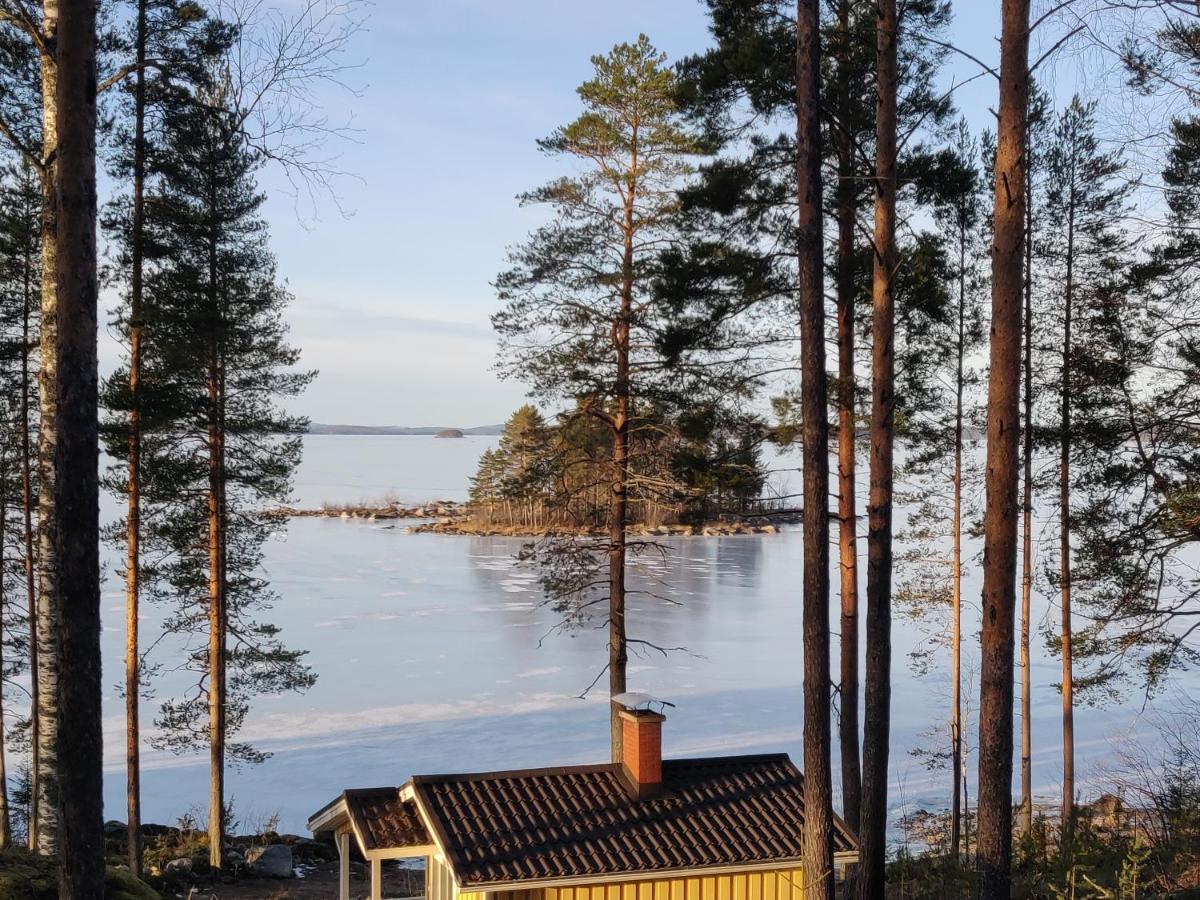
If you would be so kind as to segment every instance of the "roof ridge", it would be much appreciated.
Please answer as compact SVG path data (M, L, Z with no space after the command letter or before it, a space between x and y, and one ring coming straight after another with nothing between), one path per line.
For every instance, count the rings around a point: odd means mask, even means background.
M571 765L534 767L495 771L415 775L409 780L414 784L427 784L437 782L458 782L484 780L500 778L522 778L568 774L590 774L607 771L619 771L621 763L593 763ZM662 763L676 765L727 764L735 762L753 763L772 762L787 762L794 765L786 752L754 754L736 754L717 756L664 758Z
M663 763L690 764L706 763L711 764L727 764L733 762L755 762L782 761L792 762L788 753L782 752L773 753L747 754L734 754L722 756L688 757L663 758Z
M386 786L367 788L350 788L346 789L342 792L342 796L363 796L375 794L384 794L392 792L398 792L402 789L403 785L398 786L391 785Z
M550 767L540 767L520 769L428 775L414 775L410 780L414 785L438 782L458 782L504 778L522 778L563 774L590 774L607 771L617 771L620 767L620 763L600 763L598 764L585 764Z

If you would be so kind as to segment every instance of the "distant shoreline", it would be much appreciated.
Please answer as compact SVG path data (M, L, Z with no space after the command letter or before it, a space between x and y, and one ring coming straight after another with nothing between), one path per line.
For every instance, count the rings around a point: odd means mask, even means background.
M467 504L445 500L409 507L398 503L333 505L310 509L286 507L278 511L287 516L299 518L333 518L372 521L417 520L418 524L404 527L406 532L480 536L542 537L552 534L584 537L605 534L603 530L559 527L551 528L493 524L470 517ZM688 524L654 525L630 524L626 530L630 535L662 537L753 535L777 534L780 530L780 525L797 521L798 513L783 512L777 515L766 515L722 520L693 525Z
M305 433L311 435L372 435L395 436L435 436L448 432L458 432L465 436L498 436L503 432L503 426L499 424L463 428L452 426L420 426L416 427L387 425L381 426L342 424L310 423Z

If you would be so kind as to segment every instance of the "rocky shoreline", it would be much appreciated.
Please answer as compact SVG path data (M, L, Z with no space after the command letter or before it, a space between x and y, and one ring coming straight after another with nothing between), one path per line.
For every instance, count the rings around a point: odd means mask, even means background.
M310 509L285 507L278 511L289 517L306 517L379 520L414 519L449 519L464 518L468 515L466 505L455 501L443 500L417 506L405 506L399 503L334 505Z
M589 528L549 527L535 527L494 523L473 518L467 505L456 501L440 500L417 506L406 506L399 503L336 505L313 509L285 508L279 512L291 517L306 517L352 519L372 521L416 520L417 524L404 527L405 533L425 533L486 536L542 537L551 534L559 535L596 536L605 532ZM765 535L778 533L783 525L799 521L798 512L787 511L748 517L727 516L704 524L632 525L626 531L631 537L667 537Z
M542 537L550 535L587 537L607 534L604 530L583 528L574 529L560 527L544 528L498 525L466 518L458 519L447 519L421 524L411 529L413 533L427 533L484 536L509 536ZM663 525L659 526L631 525L626 530L627 535L634 537L689 537L698 536L711 537L741 535L762 535L779 533L780 527L775 522L765 521L759 523L740 520L728 522L714 522L701 525Z

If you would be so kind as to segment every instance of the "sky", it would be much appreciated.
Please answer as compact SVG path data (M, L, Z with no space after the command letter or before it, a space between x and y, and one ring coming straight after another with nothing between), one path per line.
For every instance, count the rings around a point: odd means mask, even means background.
M544 214L517 206L516 195L561 173L562 162L543 158L534 141L578 115L577 85L591 74L590 57L643 32L673 60L710 44L702 0L507 0L377 0L361 33L352 41L347 58L361 63L345 80L361 89L353 93L331 89L321 94L332 120L353 117L353 139L332 142L340 169L354 176L338 181L339 204L323 200L315 212L298 206L280 172L266 169L259 178L270 199L265 208L281 274L296 297L288 315L304 364L320 374L293 410L325 423L469 426L501 422L525 397L524 385L499 381L492 369L496 351L488 316L499 307L490 283L504 267L506 247L519 242ZM956 2L959 11L949 39L990 64L996 58L999 2ZM990 123L996 82L983 77L962 89L959 106L977 128ZM943 76L947 86L978 72L977 65L957 56Z

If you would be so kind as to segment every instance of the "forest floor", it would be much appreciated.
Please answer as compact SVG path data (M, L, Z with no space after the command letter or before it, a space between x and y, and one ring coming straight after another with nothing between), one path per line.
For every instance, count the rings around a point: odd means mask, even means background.
M218 884L193 888L193 893L176 895L185 900L334 900L338 893L338 867L336 863L323 863L306 870L304 877L284 880L268 879L242 879L232 884ZM409 873L385 870L383 880L383 895L388 898L409 896L411 880ZM358 878L351 878L351 900L366 900L369 896L369 882L360 874Z

